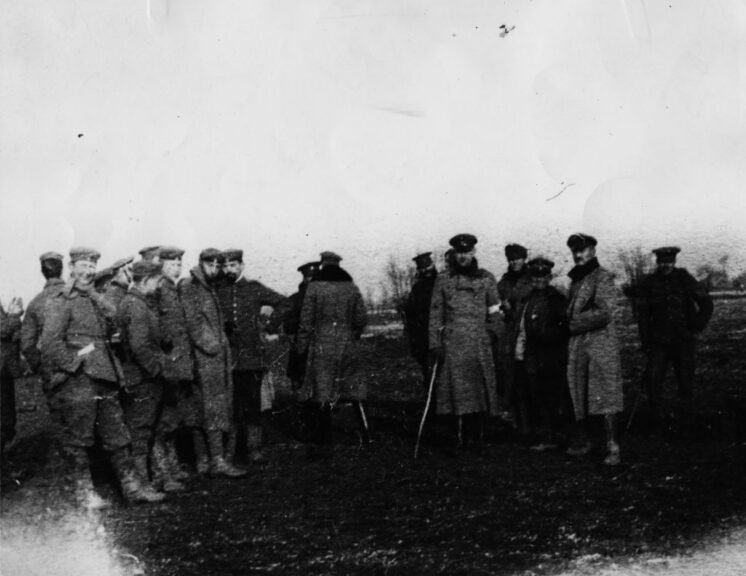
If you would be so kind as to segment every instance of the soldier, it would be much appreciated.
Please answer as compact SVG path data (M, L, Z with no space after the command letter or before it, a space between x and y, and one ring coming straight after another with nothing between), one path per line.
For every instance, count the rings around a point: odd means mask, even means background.
M265 424L262 412L261 392L262 380L268 368L260 328L261 310L263 306L276 307L285 300L283 296L255 280L249 280L244 277L243 250L231 249L223 252L224 263L223 267L224 281L218 289L218 297L221 305L226 334L230 343L232 361L234 422L237 430L245 435L248 461L257 464L266 463L266 458L261 451ZM230 448L229 457L233 458L234 443Z
M566 381L568 333L567 328L567 300L557 289L550 285L554 262L545 258L537 257L527 263L533 289L518 312L518 331L514 351L517 367L516 373L522 375L516 387L524 384L527 393L524 399L525 405L519 407L519 412L525 413L530 432L539 435L530 439L532 449L541 450L556 448L558 443L564 444L567 430L566 424L570 415L570 401Z
M293 384L294 390L300 388L304 381L307 361L307 354L299 354L296 341L299 328L303 301L308 285L319 270L321 264L316 261L306 263L298 267L297 271L302 274L302 280L298 287L298 291L289 296L285 303L277 307L270 318L270 325L276 325L281 324L283 334L289 337L291 341L286 374Z
M695 280L687 270L676 267L676 256L681 250L677 247L662 247L652 251L656 256L656 270L642 280L639 292L640 300L638 319L642 346L647 356L645 378L648 400L655 417L659 416L663 384L669 363L673 363L680 398L691 399L695 367L695 351L698 335L707 325L713 312L713 301L703 286Z
M179 297L178 283L182 270L182 258L185 251L175 247L162 247L159 252L159 259L163 266L163 277L156 295L156 299L163 339L164 362L163 373L167 393L165 401L170 402L174 400L171 393L175 391L175 401L179 424L191 429L194 446L197 473L204 474L209 471L209 462L202 421L202 396L195 380L194 365L194 353L189 337L184 307ZM162 448L154 444L154 452L163 451L172 476L179 480L187 479L180 469L173 439L164 439Z
M301 354L308 353L308 363L305 381L311 392L311 401L309 413L309 428L315 435L315 446L309 446L308 457L312 459L330 457L332 404L341 399L351 400L363 434L363 442L370 443L370 437L367 420L362 402L367 394L365 383L355 378L356 341L360 338L368 319L361 293L349 274L339 266L340 256L332 252L321 252L321 269L309 284L303 302L298 339L298 349Z
M479 268L475 255L477 238L470 234L459 234L449 240L454 252L453 262L450 271L438 275L433 291L429 319L429 352L431 364L438 363L438 378L435 396L436 414L455 416L457 428L457 447L469 446L481 451L485 415L497 415L497 403L494 365L491 352L488 322L492 321L499 308L499 298L495 278L487 271Z
M429 382L428 357L429 316L432 293L438 273L429 251L418 255L413 258L417 269L415 280L406 303L405 312L406 329L409 341L411 354L421 367L424 385L427 390Z
M503 316L503 322L495 322L495 331L493 341L493 352L497 373L498 393L505 404L512 404L517 407L525 404L527 392L514 386L516 378L514 353L519 319L518 311L527 298L532 289L531 278L526 264L528 253L526 248L518 244L507 244L503 250L508 263L508 269L502 276L497 285ZM525 422L521 422L522 416L517 409L517 418L519 427L523 426L526 433ZM510 418L509 413L505 415Z
M199 264L190 271L190 277L183 280L178 286L186 318L187 327L195 354L197 379L202 399L203 421L210 451L210 474L232 477L244 476L247 472L236 467L225 460L226 452L223 434L233 434L233 389L231 369L230 346L224 331L224 322L216 290L219 281L222 255L218 249L208 248L200 253Z
M162 246L149 246L143 248L138 252L142 260L154 262L159 262L159 253Z
M112 277L107 286L105 292L107 298L116 309L127 293L132 283L132 263L135 257L129 257L119 259L103 272L111 273Z
M148 478L148 458L151 442L153 442L152 465L154 481L166 492L180 491L186 488L173 475L170 467L166 461L163 446L178 425L174 390L164 390L166 384L163 375L166 357L162 348L164 344L158 316L151 297L156 292L162 277L162 264L141 259L132 266L133 283L128 293L122 300L117 311L117 323L121 332L122 343L126 358L123 366L126 382L125 387L124 414L132 439L132 454L135 466L141 477Z
M617 292L611 273L600 265L596 256L597 239L589 235L577 233L570 236L567 242L576 265L569 273L571 280L568 314L569 334L567 379L578 426L578 437L575 444L568 449L568 455L577 456L588 454L591 447L586 428L588 416L603 414L606 434L607 454L604 463L608 465L617 465L620 461L620 449L616 436L616 415L623 410L623 398L619 342L615 331L614 313L617 297Z
M41 272L46 280L43 290L33 298L29 304L23 319L23 325L21 333L21 351L31 371L38 374L41 369L41 353L38 347L40 337L44 321L43 315L47 300L54 295L58 295L65 283L61 278L63 266L63 256L55 252L46 252L40 256ZM48 392L48 379L43 379L44 393Z
M73 248L70 252L71 279L59 294L49 299L44 314L44 322L40 342L43 363L50 369L50 382L52 398L61 419L61 443L74 471L75 493L79 502L89 508L100 508L106 504L93 490L87 452L98 436L102 446L109 454L127 500L156 502L164 498L163 493L155 491L137 474L127 448L130 443L130 435L124 420L118 396L121 379L121 367L109 347L106 318L114 318L115 310L107 300L93 289L93 285L99 253L90 248Z
M0 304L0 453L4 453L5 445L12 441L16 433L15 378L20 376L18 362L19 345L21 326L21 317L23 313L23 304L21 298L12 298L7 311Z
M94 289L100 293L105 294L109 287L114 276L114 274L111 268L106 268L101 270L97 271L96 275L94 279Z

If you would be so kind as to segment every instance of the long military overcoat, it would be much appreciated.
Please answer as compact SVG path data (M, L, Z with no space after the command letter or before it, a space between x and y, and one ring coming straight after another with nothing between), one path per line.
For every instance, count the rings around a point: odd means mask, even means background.
M431 349L441 346L444 354L442 366L438 369L435 397L436 413L460 415L483 412L493 415L498 413L495 372L488 327L491 313L496 311L499 301L496 282L492 274L482 269L475 269L473 273L468 274L449 272L440 273L436 280L432 295L429 324L429 343Z
M184 307L179 297L177 285L169 278L163 277L156 294L156 299L162 337L167 344L164 351L163 377L169 380L180 381L192 381L194 377L194 355L187 327L187 322Z
M157 314L144 294L133 287L125 297L120 302L117 313L117 324L120 328L127 352L126 360L123 364L127 387L140 385L144 380L152 380L161 375L165 361L161 346L162 336Z
M44 312L47 300L51 297L60 293L65 284L63 280L59 278L53 278L46 281L43 290L32 299L26 309L23 319L23 325L21 331L21 351L26 359L29 366L34 372L38 372L41 368L41 353L38 346L44 322Z
M178 286L185 313L189 335L194 348L196 364L197 381L202 390L205 429L212 430L230 431L233 409L233 387L231 371L230 349L224 330L224 324L217 293L207 281L200 267L198 266L190 270L190 277L183 280Z
M576 418L581 419L590 414L613 414L623 410L623 395L619 341L616 332L613 314L618 294L611 273L596 264L590 267L591 271L581 277L571 274L570 301L568 308L568 324L570 335L568 350L567 378Z
M309 351L304 385L314 400L323 403L342 398L357 400L364 399L367 394L367 387L364 381L357 377L355 366L357 341L367 322L367 314L360 291L346 272L334 265L322 269L308 286L303 302L298 337L298 348L301 353Z

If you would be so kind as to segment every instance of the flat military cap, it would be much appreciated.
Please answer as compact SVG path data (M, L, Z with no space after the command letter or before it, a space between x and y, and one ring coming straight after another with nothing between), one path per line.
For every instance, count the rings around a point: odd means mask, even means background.
M530 274L533 276L541 277L550 275L555 263L547 258L537 257L530 260L527 264L528 269Z
M331 251L325 251L320 254L320 258L322 263L339 263L342 259L342 257L335 253Z
M413 258L411 259L418 265L420 265L426 262L431 262L432 260L431 256L433 252L424 252L419 254L418 254Z
M94 280L95 284L99 285L108 281L109 280L113 279L114 275L114 271L110 268L104 268L96 273Z
M130 257L122 258L114 262L109 268L114 272L126 265L132 263L135 257L131 256Z
M463 234L459 234L453 237L449 241L449 243L457 253L458 252L462 253L471 251L477 243L477 238L473 235L465 233Z
M150 277L156 276L162 274L162 264L159 262L154 262L147 260L139 260L132 265L132 276L135 281L138 281Z
M578 233L570 235L567 241L567 246L573 251L579 251L584 249L588 247L595 247L597 244L597 240L592 236L586 234Z
M296 270L306 276L315 274L318 270L320 266L320 262L315 261L313 262L308 262L298 267Z
M663 247L657 248L652 251L656 256L657 261L665 263L668 262L675 262L677 254L681 251L679 247L673 246Z
M202 261L210 261L214 260L221 261L223 260L222 252L214 248L206 248L200 253L199 260Z
M504 251L507 260L526 259L528 255L527 249L523 246L519 244L512 243L505 246Z
M60 254L56 252L52 251L48 252L46 252L39 256L40 261L51 260L56 260L63 261L64 257Z
M80 260L88 260L95 263L98 262L101 255L97 250L91 248L85 247L75 247L70 249L70 259L72 263L76 262Z
M142 248L139 252L139 254L143 260L151 260L158 255L161 246L149 246Z
M170 246L160 247L159 254L159 258L162 260L174 260L182 258L184 250L176 247Z
M236 261L243 262L243 250L239 249L227 249L222 252L222 255L226 262L231 261Z

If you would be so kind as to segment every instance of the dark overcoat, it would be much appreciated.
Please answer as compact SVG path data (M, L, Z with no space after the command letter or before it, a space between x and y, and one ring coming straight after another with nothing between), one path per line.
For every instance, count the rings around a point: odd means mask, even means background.
M161 348L162 336L157 314L146 297L146 296L133 286L120 302L117 313L117 324L120 330L124 346L127 352L123 366L127 387L137 386L145 381L151 381L162 375L165 359Z
M179 285L180 296L184 307L188 331L195 353L197 381L202 391L205 428L212 431L219 430L230 431L233 411L233 387L231 371L230 349L224 330L224 323L216 291L208 282L199 266L190 270L190 277L183 280Z
M325 266L309 284L303 302L298 338L298 348L301 353L308 352L307 366L304 385L314 400L323 403L343 398L358 400L366 398L367 388L364 381L357 377L355 362L357 355L357 341L368 320L361 293L347 272L336 266Z
M494 415L498 412L495 375L490 336L488 332L490 317L498 311L499 299L495 277L487 271L476 267L466 273L453 270L441 273L437 276L432 295L429 324L429 348L443 347L443 362L438 371L435 404L437 413L460 415L483 412Z
M428 353L429 335L429 317L432 294L438 272L433 272L418 278L413 284L405 306L405 312L406 330L412 355L421 366L426 365Z
M189 335L184 307L180 299L177 285L169 278L163 277L156 294L156 299L162 337L167 344L164 348L164 358L163 375L165 379L177 381L190 381L194 379L194 355Z
M60 293L65 284L61 278L53 278L46 281L43 290L32 299L28 305L24 314L21 332L21 350L30 368L37 373L41 368L41 353L38 346L44 322L44 312L47 300L51 297Z

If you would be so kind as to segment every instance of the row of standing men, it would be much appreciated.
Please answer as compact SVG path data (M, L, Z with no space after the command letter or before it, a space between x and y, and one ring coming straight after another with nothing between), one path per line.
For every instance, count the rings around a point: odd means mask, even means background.
M126 258L97 273L98 250L77 247L70 251L70 280L62 281L63 256L51 251L40 256L42 272L47 281L43 291L30 302L20 329L21 350L31 369L40 374L62 452L72 473L76 499L88 509L106 505L92 487L88 451L98 441L109 456L125 497L131 501L161 501L165 492L183 490L187 473L179 463L174 442L177 432L190 428L198 472L231 477L245 476L247 470L234 464L237 445L244 446L243 459L252 465L266 461L261 449L267 399L263 395L267 364L264 346L268 333L280 333L292 340L287 373L297 386L305 384L310 391L306 415L315 442L309 455L326 454L331 432L331 404L341 396L352 399L365 433L368 428L363 406L364 391L343 387L351 365L351 348L368 321L360 291L339 264L342 258L333 252L321 253L321 260L298 267L303 276L298 292L287 298L255 280L244 278L243 251L204 249L196 266L181 280L183 250L173 247L149 247L140 252L142 259ZM11 324L21 323L22 306L13 310ZM269 319L261 314L264 305L275 309Z
M509 269L498 282L491 273L479 267L475 255L477 238L467 233L452 237L445 261L446 270L438 273L429 251L415 257L417 275L404 310L411 351L422 369L424 383L430 382L436 413L454 417L456 447L480 447L487 416L499 415L515 422L528 446L540 450L563 446L571 456L586 455L590 450L588 416L602 415L606 434L606 464L615 465L621 461L616 421L624 406L620 351L615 319L619 294L612 275L596 258L597 239L578 232L566 240L576 266L569 272L571 281L568 297L551 285L553 261L539 256L528 261L528 249L515 243L504 247ZM643 352L647 358L643 385L655 420L661 412L663 382L668 366L673 362L680 398L692 398L696 341L712 315L713 303L707 292L685 269L676 267L677 247L655 248L656 269L628 291L635 304Z

